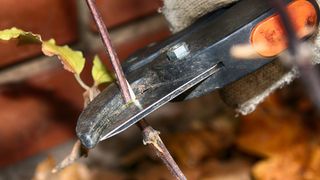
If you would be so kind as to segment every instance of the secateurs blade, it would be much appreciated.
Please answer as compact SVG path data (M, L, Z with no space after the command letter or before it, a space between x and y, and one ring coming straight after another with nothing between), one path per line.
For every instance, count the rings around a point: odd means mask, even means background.
M254 47L254 43L265 42L268 46L275 45L284 37L283 32L278 26L270 26L270 22L277 21L275 13L265 1L259 0L243 0L233 5L219 10L208 15L180 33L174 35L165 41L144 49L129 58L123 65L124 72L136 97L135 102L125 104L117 84L111 84L87 106L80 116L77 125L76 132L83 145L89 148L93 148L101 141L111 137L123 131L163 105L174 99L183 100L198 97L223 87L253 72L277 59L276 56L286 48L270 51L257 50L261 57L248 61L241 61L231 56L229 51L234 44L250 44ZM296 21L298 30L307 26L317 27L319 7L314 0L301 0L291 1L287 0L288 8L300 13ZM302 34L301 38L306 38L307 34Z

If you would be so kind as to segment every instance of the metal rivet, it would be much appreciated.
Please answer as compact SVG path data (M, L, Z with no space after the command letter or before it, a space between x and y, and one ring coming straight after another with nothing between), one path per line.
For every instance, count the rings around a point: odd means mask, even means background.
M167 56L169 60L173 61L180 60L184 58L190 54L190 52L188 46L185 42L177 44L176 45L170 48L167 52Z

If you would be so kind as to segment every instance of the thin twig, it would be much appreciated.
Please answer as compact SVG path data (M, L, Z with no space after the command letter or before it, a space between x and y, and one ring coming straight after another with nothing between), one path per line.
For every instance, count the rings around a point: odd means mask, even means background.
M141 130L143 135L143 141L145 145L149 145L150 149L151 148L167 167L172 175L177 179L183 180L187 179L179 167L176 163L160 137L160 132L159 132L154 129L145 121L140 121L142 122L138 124L138 126Z
M133 92L125 77L124 73L121 67L119 59L115 50L112 45L109 33L102 19L100 14L97 9L94 0L86 0L89 7L91 13L94 18L104 44L110 57L111 62L116 74L121 92L126 103L131 101L135 101L134 96L133 98L130 92ZM144 143L149 145L155 151L157 155L163 162L167 166L173 176L174 175L177 179L186 179L186 178L174 160L162 141L159 135L159 132L155 130L143 119L137 123L138 126L141 130L143 134L143 139Z
M130 102L132 99L129 88L131 87L128 84L123 71L121 67L119 59L115 50L111 42L110 36L106 27L99 12L98 11L95 3L94 0L86 0L87 3L91 13L94 18L95 21L99 31L103 42L110 57L111 62L115 72L117 79L118 80L121 92L125 100L125 102Z
M313 57L307 52L311 52L310 48L301 42L298 38L286 8L286 3L282 0L269 0L270 5L279 13L281 20L283 26L286 34L290 59L292 64L297 67L299 71L307 90L310 97L313 101L318 109L320 109L320 82L319 75L315 68L313 67L311 58Z

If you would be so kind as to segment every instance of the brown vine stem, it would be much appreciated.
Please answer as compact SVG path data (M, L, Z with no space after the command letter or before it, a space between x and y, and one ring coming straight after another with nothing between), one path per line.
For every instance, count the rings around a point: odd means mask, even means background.
M187 179L176 163L164 144L159 135L161 133L153 129L148 123L147 125L146 121L141 121L141 123L137 124L140 129L141 129L143 137L143 142L145 145L149 145L149 146L156 154L168 168L170 172L176 179L185 180Z
M119 59L115 50L111 42L110 36L106 27L105 23L104 23L100 14L98 11L94 0L86 0L90 11L98 28L100 35L108 53L110 57L111 63L114 69L118 82L122 95L126 103L136 100L131 96L130 91L133 92L129 84L128 84L120 63ZM186 179L186 178L174 160L162 141L159 135L159 132L155 130L143 119L137 123L138 126L141 130L143 134L143 140L144 144L148 144L156 153L156 155L160 158L170 171L172 175L179 179Z
M99 12L98 11L95 3L94 0L86 0L89 7L89 9L92 15L93 16L101 36L103 42L110 57L111 63L114 69L120 88L122 94L126 102L127 102L131 101L132 97L131 97L129 89L130 87L128 84L123 71L121 67L119 59L115 50L111 42L110 36L106 27Z

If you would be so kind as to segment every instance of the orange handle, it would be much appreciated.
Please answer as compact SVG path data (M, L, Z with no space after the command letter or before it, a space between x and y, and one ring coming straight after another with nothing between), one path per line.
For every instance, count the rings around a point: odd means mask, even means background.
M287 48L287 41L284 29L281 24L280 15L272 15L258 24L253 30L251 34L251 44L260 56L269 57L275 56L277 55ZM317 13L316 9L313 4L306 0L297 0L288 4L287 11L299 38L305 37L311 34L312 30L316 29L317 23Z

